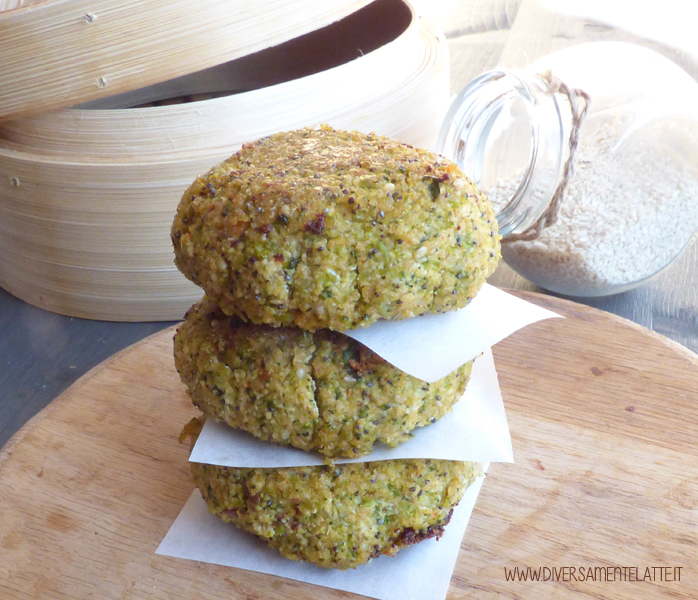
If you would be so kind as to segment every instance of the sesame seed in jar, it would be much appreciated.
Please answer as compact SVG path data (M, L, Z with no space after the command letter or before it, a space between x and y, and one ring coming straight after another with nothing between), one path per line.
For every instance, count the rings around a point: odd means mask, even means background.
M685 163L681 157L667 152L650 137L627 138L625 144L632 142L632 151L616 152L616 142L625 129L621 118L617 122L610 120L592 134L582 138L577 149L576 168L566 187L557 221L544 228L537 240L512 242L503 245L502 253L506 261L521 274L542 287L571 296L593 296L614 293L654 275L677 256L698 226L698 169ZM502 210L517 188L520 175L514 174L486 191L493 205Z

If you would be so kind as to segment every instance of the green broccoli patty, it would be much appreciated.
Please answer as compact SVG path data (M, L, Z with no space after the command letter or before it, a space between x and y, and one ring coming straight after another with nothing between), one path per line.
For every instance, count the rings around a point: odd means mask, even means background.
M395 446L409 438L412 430L436 421L451 410L453 404L461 398L470 376L472 360L437 382L429 384L401 371L358 342L339 333L323 329L313 333L293 328L276 328L242 323L238 318L225 316L212 300L206 297L188 312L174 339L175 365L195 405L206 414L252 434L261 439L306 450L316 450L329 457L356 457L370 453L376 441Z
M198 179L185 191L171 230L177 267L218 302L224 312L255 323L341 330L372 324L377 318L398 319L462 308L472 299L499 262L500 248L494 211L485 197L455 164L436 154L372 134L338 131L327 127L276 134L244 146L240 151Z
M322 567L343 569L354 568L382 554L394 556L401 548L431 537L440 537L463 493L482 472L480 463L421 459L406 459L341 465L270 469L246 469L191 463L192 473L210 512L241 529L256 535L289 559L311 562ZM192 423L195 436L199 425Z

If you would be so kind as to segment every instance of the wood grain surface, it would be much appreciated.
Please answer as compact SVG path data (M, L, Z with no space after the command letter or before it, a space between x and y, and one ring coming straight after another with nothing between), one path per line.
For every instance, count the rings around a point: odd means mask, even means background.
M567 316L526 327L495 347L495 355L514 445L516 464L492 466L464 539L448 598L563 598L627 599L694 598L698 583L695 552L698 544L698 462L694 446L698 423L698 358L677 344L612 315L555 298L523 293L524 297ZM181 426L195 413L174 370L171 355L171 328L128 348L87 374L16 434L0 454L0 597L9 600L32 598L78 599L111 598L282 600L353 598L350 594L240 570L154 555L157 547L193 488L188 471L186 447L176 442ZM640 578L648 567L681 567L681 581L590 581L507 582L503 568L604 567L637 567Z

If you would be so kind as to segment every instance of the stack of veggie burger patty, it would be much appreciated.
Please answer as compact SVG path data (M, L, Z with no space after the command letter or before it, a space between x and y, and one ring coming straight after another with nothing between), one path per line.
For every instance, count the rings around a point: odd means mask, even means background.
M322 127L275 134L248 145L190 185L179 205L171 233L178 269L206 291L206 296L189 310L175 337L175 364L194 404L207 415L266 441L324 454L328 459L369 455L376 441L393 446L409 438L412 430L440 419L464 393L473 363L467 363L431 385L395 368L365 346L338 332L371 324L379 319L400 319L461 308L471 300L495 268L500 255L496 221L488 200L456 166L439 155L379 136ZM479 464L436 460L393 460L284 469L242 469L192 463L193 475L212 513L266 540L286 557L341 569L355 567L381 554L393 555L401 547L440 534L464 491L480 474ZM199 421L184 431L198 437Z

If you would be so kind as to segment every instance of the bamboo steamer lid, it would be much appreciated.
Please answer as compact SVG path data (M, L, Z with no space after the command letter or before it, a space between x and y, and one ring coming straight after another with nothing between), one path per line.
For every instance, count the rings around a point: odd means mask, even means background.
M399 0L379 0L319 33L307 34L317 41L323 35L336 39L374 30L367 23L389 23L372 42L365 36L355 59L290 80L277 82L273 73L281 52L292 63L309 63L294 59L312 52L312 40L296 40L235 63L215 67L212 73L201 73L75 109L62 110L0 124L0 286L29 303L66 315L105 320L139 321L179 319L203 293L175 270L169 233L177 202L193 179L233 153L244 143L273 132L326 123L339 128L372 131L424 147L432 147L449 100L448 63L445 40L429 23L417 19L410 7ZM130 108L102 108L98 106L127 106L170 94L206 91L264 85L261 89L181 104ZM252 81L251 73L266 73L267 81ZM314 66L326 66L327 56L320 56ZM290 72L279 68L278 78L287 79Z
M134 2L130 0L50 0L27 2L16 0L0 0L0 120L30 115L120 93L204 69L262 50L329 24L358 10L371 0L334 0L327 2L307 0L160 0L153 2Z

